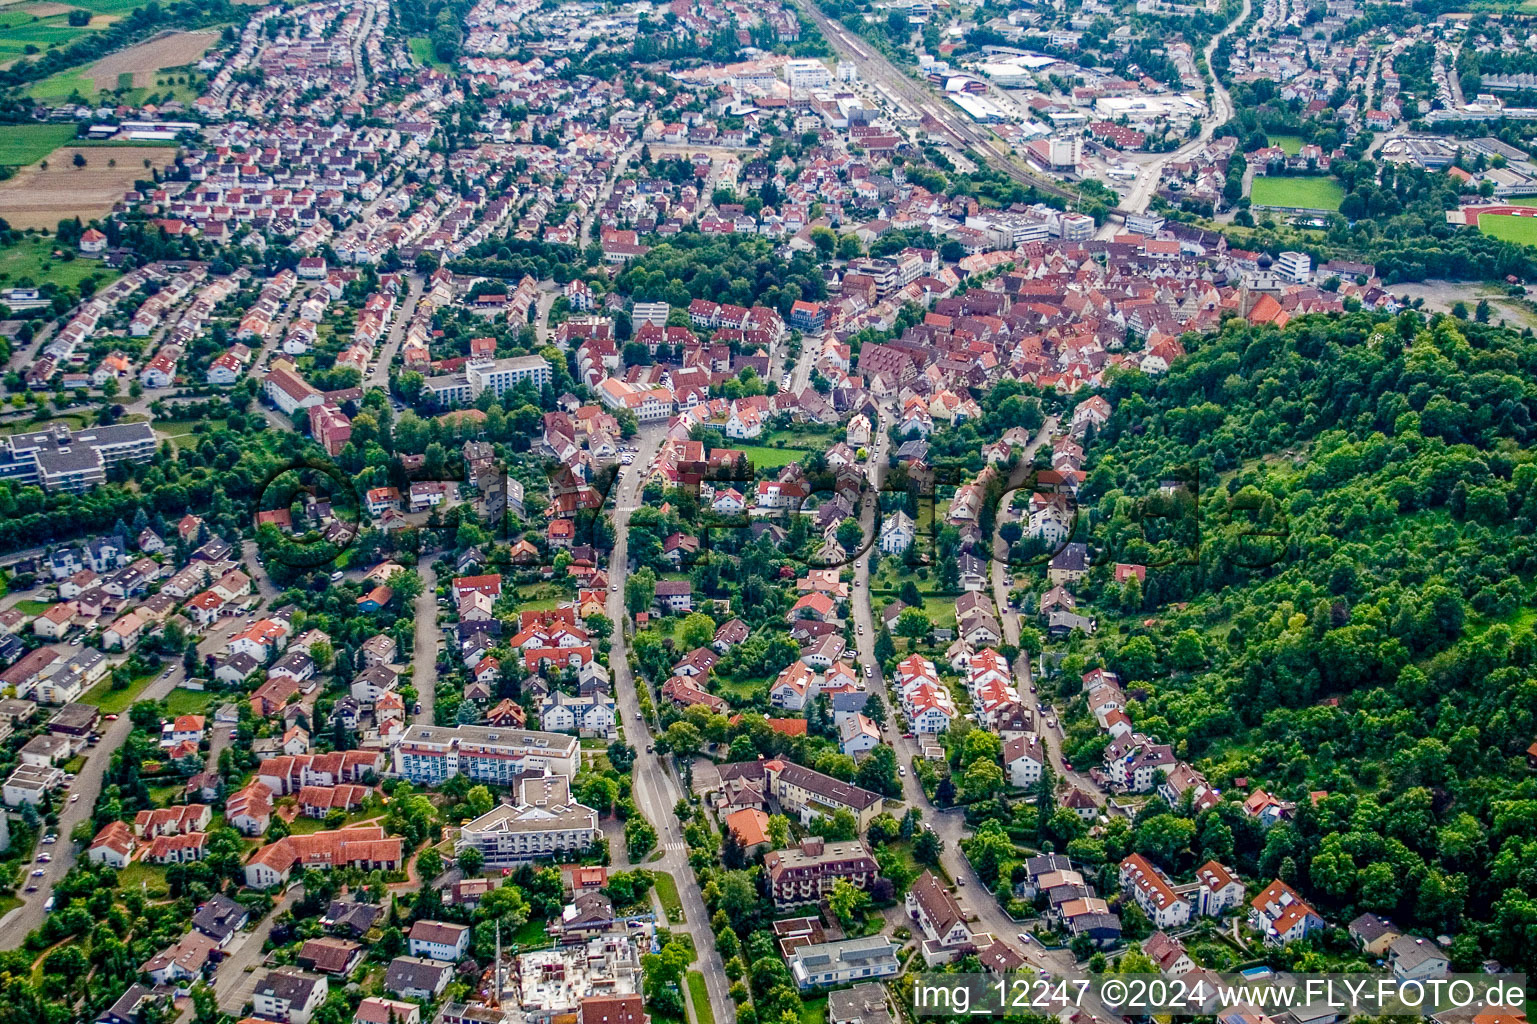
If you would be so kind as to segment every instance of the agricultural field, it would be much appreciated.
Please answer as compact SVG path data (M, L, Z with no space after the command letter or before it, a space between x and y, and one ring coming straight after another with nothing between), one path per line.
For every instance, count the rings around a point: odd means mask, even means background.
M217 40L218 33L211 31L171 33L108 55L88 66L67 69L33 84L27 93L40 102L60 102L76 94L88 100L97 100L105 93L112 93L115 100L132 104L143 103L152 94L161 100L173 99L190 104L198 95L203 76L190 69Z
M38 3L21 3L0 7L0 64L6 64L19 59L40 54L48 50L67 45L84 35L109 25L113 18L94 14L85 24L70 25L70 13L77 5L48 2Z
M1511 214L1491 215L1487 214L1479 217L1478 228L1483 233L1502 240L1528 245L1537 245L1537 217L1520 216Z
M54 150L47 159L20 170L15 177L0 183L0 214L14 229L55 228L59 220L77 216L86 221L106 215L136 180L147 176L146 165L165 167L175 159L175 147L87 147L68 146ZM76 155L85 161L84 166L76 166Z
M1345 194L1343 187L1334 178L1318 177L1257 176L1253 180L1250 199L1255 206L1316 209L1338 211Z
M0 125L0 166L25 166L41 160L55 149L73 139L76 132L75 126L71 124L39 124L35 125Z
M218 39L217 31L205 31L172 33L119 51L99 60L85 72L85 76L94 80L98 90L119 88L121 76L132 76L131 87L146 88L154 84L155 73L166 69L183 67L196 63Z

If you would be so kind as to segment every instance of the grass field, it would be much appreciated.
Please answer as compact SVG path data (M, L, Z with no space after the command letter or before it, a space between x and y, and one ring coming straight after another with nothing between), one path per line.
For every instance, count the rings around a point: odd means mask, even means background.
M671 924L684 924L686 920L675 881L670 875L654 870L652 874L656 890L664 911Z
M106 267L99 260L80 258L65 260L53 257L54 245L51 239L33 237L21 239L17 244L0 248L0 286L12 287L27 278L35 285L50 281L62 287L76 288L85 277L96 276L100 288L104 287L119 276L119 272Z
M208 691L198 691L177 687L163 701L168 717L192 714L203 714L213 701L215 694Z
M1317 209L1337 211L1344 197L1343 187L1334 178L1314 177L1287 177L1266 176L1254 178L1251 191L1251 201L1256 206L1266 206Z
M429 38L424 36L417 36L409 38L409 43L412 54L417 63L429 68L440 70L447 70L452 66L437 59Z
M113 690L110 678L104 679L81 697L81 702L95 706L104 714L120 714L126 711L155 677L155 672L134 678L127 687L120 690Z
M1531 217L1512 215L1484 215L1479 218L1478 228L1483 233L1502 240L1529 245L1537 245L1537 217Z
M768 469L777 468L796 462L810 453L808 449L790 448L779 448L751 445L735 445L736 450L742 451L751 464L756 467Z
M36 125L10 125L0 126L0 165L13 166L24 166L41 160L55 149L74 138L75 126L71 124L40 124Z
M25 614L32 615L36 615L40 614L50 606L48 602L33 600L21 600L16 603L14 607Z
M1271 145L1280 147L1289 155L1297 155L1304 143L1302 137L1287 135L1273 135L1268 137Z
M713 1013L704 976L698 971L687 971L687 984L694 1014L695 1024L715 1024Z
M826 1024L827 1016L827 995L802 1000L800 1016L801 1024Z

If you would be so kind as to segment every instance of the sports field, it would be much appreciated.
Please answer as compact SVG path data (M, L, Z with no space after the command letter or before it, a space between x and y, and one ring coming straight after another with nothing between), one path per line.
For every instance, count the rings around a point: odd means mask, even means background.
M1479 216L1478 227L1481 232L1502 240L1528 245L1537 245L1537 218L1510 214L1486 215Z
M1256 176L1253 180L1250 199L1255 206L1316 209L1338 211L1345 194L1343 188L1336 179L1324 177L1298 177Z

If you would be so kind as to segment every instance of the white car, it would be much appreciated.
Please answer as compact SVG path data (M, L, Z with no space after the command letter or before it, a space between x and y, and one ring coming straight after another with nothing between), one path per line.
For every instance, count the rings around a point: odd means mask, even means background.
M42 877L45 873L44 869L39 868L35 869L31 872L31 877Z
M907 773L905 766L899 766L899 777L905 777Z
M79 793L70 794L69 801L71 803L77 802L79 798Z

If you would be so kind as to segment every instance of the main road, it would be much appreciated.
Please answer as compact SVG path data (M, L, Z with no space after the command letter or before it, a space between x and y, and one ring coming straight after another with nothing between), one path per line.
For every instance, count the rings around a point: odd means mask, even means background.
M1213 55L1223 40L1249 19L1253 0L1245 0L1240 14L1221 31L1214 35L1204 50L1204 61L1212 77L1213 93L1211 111L1203 120L1200 134L1173 152L1160 155L1142 167L1132 188L1121 204L1122 209L1131 213L1139 213L1145 211L1153 196L1166 168L1170 163L1190 157L1206 146L1217 128L1231 119L1234 111L1231 97L1227 89L1210 69ZM1098 233L1101 238L1111 237L1115 230L1108 220Z
M608 615L614 625L609 667L615 683L616 700L628 742L637 750L631 777L633 799L645 818L655 827L663 857L644 866L674 878L688 924L683 929L694 938L698 967L704 978L716 1024L733 1024L736 1018L734 1002L730 999L722 962L708 924L710 918L692 870L674 808L685 795L675 776L669 771L662 757L647 749L655 743L650 723L642 719L636 688L645 684L635 678L629 666L624 595L627 572L627 525L631 512L641 504L644 474L666 434L662 425L649 425L640 432L633 466L623 468L616 490L616 501L613 513L615 540L609 559L610 591L607 602Z

